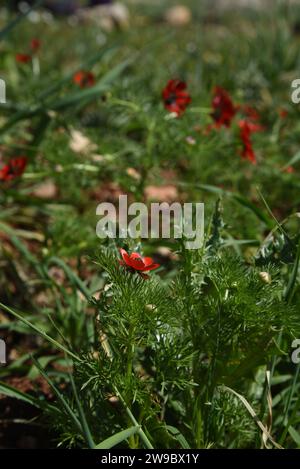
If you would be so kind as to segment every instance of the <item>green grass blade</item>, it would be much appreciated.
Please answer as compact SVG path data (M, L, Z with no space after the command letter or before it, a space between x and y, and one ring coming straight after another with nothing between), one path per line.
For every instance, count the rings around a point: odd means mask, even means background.
M38 360L33 357L32 356L32 360L42 376L47 382L56 395L61 404L75 425L82 434L84 434L81 424L79 420L74 412L71 408L66 400L62 394L52 381L44 370L41 366Z
M72 283L79 289L84 296L88 299L91 297L91 293L82 281L69 267L64 261L56 257L52 257L48 260L47 265L54 264L55 264L63 270L71 282Z
M133 426L114 435L106 439L97 445L96 445L95 449L109 449L128 439L130 437L139 431L140 427L140 426L136 425L138 426Z
M299 433L294 427L290 426L288 430L289 433L292 438L297 445L299 449L300 447L300 435Z
M258 193L264 204L268 212L276 224L278 228L284 236L285 235L289 240L289 238L286 232L282 226L282 225L277 219L273 213L270 207L260 190L257 188Z
M243 196L237 193L233 192L227 191L216 186L211 185L207 184L199 184L179 183L179 185L184 186L190 186L188 187L194 186L194 187L217 195L220 197L227 197L231 198L241 205L250 210L255 214L258 219L259 219L271 230L273 226L272 221L265 213L263 210L262 210L252 202Z
M116 66L100 79L96 85L88 89L69 94L59 100L54 99L45 106L36 106L28 110L22 110L14 114L9 121L4 124L0 129L0 135L5 133L12 127L19 122L42 114L46 114L48 110L57 111L62 111L71 107L82 103L87 104L92 101L108 89L111 84L132 62L134 58L131 58L124 61Z
M77 361L81 361L81 359L76 355L58 342L43 331L29 321L24 317L12 309L5 305L1 303L0 304L0 308L1 308L25 324L40 335L42 337L53 345L60 350L64 352L75 360Z
M70 380L72 387L76 403L80 417L81 422L82 430L85 436L85 438L90 448L93 449L95 448L95 444L89 427L85 415L83 408L81 404L73 377L71 374L69 374Z
M99 94L107 90L108 88L115 79L120 76L123 71L131 64L133 59L127 59L120 64L117 65L105 75L100 80L96 85L90 88L71 94L70 94L58 101L55 100L52 104L48 104L50 109L56 111L60 111L75 105L83 101L89 102L93 100L97 97L99 97Z
M0 41L4 39L13 29L35 9L39 7L43 4L45 0L37 0L36 2L23 13L21 13L14 19L4 28L0 31Z
M287 302L288 302L289 304L292 299L294 293L297 280L300 258L300 242L299 240L298 245L296 257L293 268L284 296Z
M10 235L10 240L12 243L19 251L24 257L28 263L32 265L36 271L41 277L45 279L45 273L42 266L40 264L36 257L30 252L26 246L14 233L14 229L12 228L8 225L4 223L0 222L0 230L9 235Z
M300 151L298 151L281 169L282 170L284 170L290 166L292 166L297 163L300 159Z
M300 407L300 398L299 396L295 404L294 405L291 415L287 424L285 427L283 432L279 441L280 444L283 444L284 442L290 427L294 421L295 417L296 418L298 411Z
M11 398L15 398L24 402L40 409L46 409L44 408L50 405L45 402L40 400L28 394L22 392L6 384L7 383L0 382L0 394L2 394L6 396Z
M44 100L61 89L65 85L70 83L75 73L81 70L89 69L103 57L103 56L116 50L116 45L111 46L111 47L103 49L95 55L84 62L78 67L77 67L69 73L67 74L61 79L57 81L52 85L38 95L37 98L38 101Z
M175 427L174 426L166 425L166 428L172 435L180 444L183 449L190 449L190 447L187 441L180 431Z

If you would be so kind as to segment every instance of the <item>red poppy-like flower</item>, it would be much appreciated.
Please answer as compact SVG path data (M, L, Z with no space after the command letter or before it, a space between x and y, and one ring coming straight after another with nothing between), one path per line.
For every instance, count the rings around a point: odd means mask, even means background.
M23 64L28 64L32 59L31 55L27 54L18 53L15 57L16 61L17 62Z
M257 122L260 120L260 116L257 110L250 106L246 105L244 106L240 106L239 109L245 116L247 119L253 122Z
M282 119L286 119L288 115L288 111L286 109L282 108L278 110L279 117Z
M41 43L38 39L34 38L31 41L30 45L31 49L33 52L37 52L40 48L41 47Z
M282 170L282 171L289 174L293 174L295 172L295 168L293 166L289 166L285 168Z
M213 111L211 115L215 122L214 127L218 128L222 126L229 127L238 109L233 103L231 98L226 90L221 87L217 86L214 89L214 94L212 102Z
M0 181L10 181L22 175L26 167L27 163L27 158L24 156L19 156L21 157L16 157L12 159L4 166L0 169Z
M173 79L168 81L167 86L163 89L162 93L162 97L164 104L165 108L170 112L174 112L178 117L183 114L187 107L191 101L191 97L187 91L187 87L186 83L177 79Z
M253 148L251 138L251 134L257 132L261 131L263 129L261 125L245 120L240 120L239 122L240 132L240 136L243 144L243 148L241 154L241 156L245 159L249 160L251 163L256 164L256 157Z
M133 273L137 273L145 279L150 278L143 272L148 272L158 268L161 264L154 264L152 257L143 257L138 253L134 252L129 255L124 249L120 249L120 253L122 257L122 260L119 260L119 263Z
M80 72L75 73L73 77L73 82L79 86L81 89L91 87L95 85L95 78L92 72L82 71L78 71Z

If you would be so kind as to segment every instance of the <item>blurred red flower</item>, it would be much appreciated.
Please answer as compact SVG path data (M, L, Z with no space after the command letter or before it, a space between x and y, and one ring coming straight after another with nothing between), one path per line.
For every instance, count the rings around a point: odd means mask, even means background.
M32 55L19 53L15 55L16 62L24 64L27 64L31 61L32 57L30 56Z
M214 89L214 94L212 102L213 111L211 115L215 122L214 127L218 128L224 126L229 127L238 109L234 104L230 96L226 90L221 87L217 86Z
M122 257L122 260L119 260L119 263L133 273L136 272L142 276L145 279L150 278L146 275L142 273L148 272L158 268L161 264L154 264L152 257L143 257L138 253L134 252L129 255L124 249L120 249L120 253Z
M288 114L288 111L286 109L282 108L278 110L279 116L282 120L283 119L287 118Z
M29 63L32 59L32 55L28 53L29 54L21 53L17 53L15 57L17 62L20 63L25 64ZM41 42L38 39L34 38L33 38L30 43L30 48L32 52L32 54L34 54L39 50L41 46Z
M282 171L286 173L291 174L295 172L295 168L292 166L287 166L289 167L285 167Z
M183 114L187 107L191 103L191 98L189 94L186 90L187 86L186 83L177 79L173 79L168 81L167 86L163 89L162 93L162 97L164 104L165 108L170 112L176 113L178 117Z
M243 144L243 148L241 154L241 156L245 159L249 160L251 163L256 164L256 157L253 148L251 138L251 134L260 131L264 128L260 125L246 120L239 120L240 136Z
M246 105L242 106L241 105L239 109L245 116L245 117L253 122L257 122L260 120L260 116L257 110L250 106Z
M21 157L16 157L10 160L9 163L4 166L0 169L0 181L10 181L22 175L26 167L27 163L27 158L24 156L19 156Z
M80 72L75 73L73 77L73 82L79 86L81 89L91 87L95 85L95 78L92 72L82 71L78 71Z
M41 47L41 43L38 39L34 38L31 41L30 46L33 52L37 52L40 48Z

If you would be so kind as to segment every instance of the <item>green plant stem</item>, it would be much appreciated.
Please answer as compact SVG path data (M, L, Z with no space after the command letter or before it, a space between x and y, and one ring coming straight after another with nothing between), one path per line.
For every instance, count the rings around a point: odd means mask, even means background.
M56 347L64 352L78 362L83 362L83 360L75 354L66 348L39 328L35 326L28 320L5 305L0 302L0 307L25 324L36 332L45 339ZM113 389L120 401L123 405L127 414L134 425L135 426L140 426L128 406L125 400L115 385L113 385ZM145 445L149 449L153 449L152 445L144 431L140 427L138 433ZM108 341L106 339L101 342L105 352L110 354L107 356L112 360L112 355Z
M127 367L127 381L130 387L132 372L133 367L134 347L133 341L134 331L134 324L132 323L129 328L128 337L128 346ZM134 435L135 434L131 435L129 439L131 447L134 448L135 446L135 439ZM128 399L127 398L128 403L131 400L131 396L130 395L130 400Z
M290 304L294 294L297 277L298 270L299 266L300 254L300 241L298 244L296 257L292 272L287 286L283 296L289 305ZM283 426L287 422L286 427L283 432L280 439L280 444L283 444L285 438L287 434L289 426L289 421L287 421L288 414L289 410L290 403L293 395L300 370L300 365L298 365L290 390L285 408L283 422ZM276 362L277 356L276 354L273 358L270 368L271 373L270 377L271 381L274 373ZM263 394L263 402L265 402L266 393L267 389L267 384L266 382ZM278 339L280 345L282 338L282 331L280 331ZM262 419L265 408L265 404L263 404L261 414Z
M298 244L296 257L292 272L286 290L284 294L284 297L288 304L290 304L294 294L298 271L299 267L300 255L300 242L299 240Z
M140 427L140 425L135 418L127 404L125 400L115 385L113 385L114 392L115 392L117 397L119 398L126 410L127 414L134 425ZM113 360L113 356L109 342L106 336L101 340L101 344L106 354L111 361ZM141 427L137 432L143 441L145 445L148 449L153 449L153 447L147 436L142 429Z

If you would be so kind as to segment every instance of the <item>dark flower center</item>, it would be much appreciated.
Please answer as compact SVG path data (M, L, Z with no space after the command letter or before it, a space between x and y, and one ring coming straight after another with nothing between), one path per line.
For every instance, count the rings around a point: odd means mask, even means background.
M170 93L169 97L168 95L168 98L165 99L165 103L168 105L170 105L174 103L175 102L176 102L177 97L175 93Z

